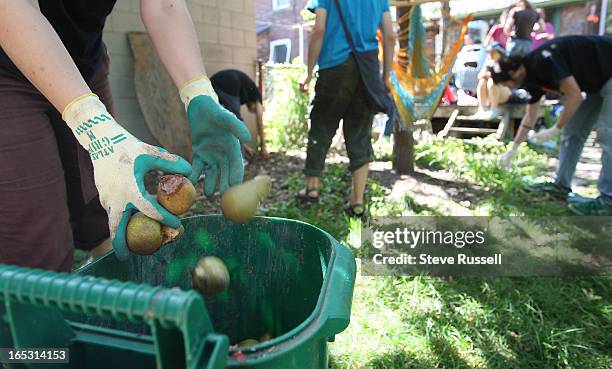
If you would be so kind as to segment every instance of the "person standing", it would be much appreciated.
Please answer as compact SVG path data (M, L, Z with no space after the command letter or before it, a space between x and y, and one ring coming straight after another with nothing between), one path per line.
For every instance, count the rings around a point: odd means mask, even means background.
M539 14L527 0L520 0L515 3L513 7L509 12L504 29L505 32L509 39L506 49L509 56L519 55L522 56L530 52L532 43L531 36L535 24L539 22L543 30L545 26L541 20Z
M237 118L243 121L240 110L241 105L246 105L249 111L256 115L257 131L259 141L260 153L263 159L268 159L269 155L266 146L264 131L262 96L255 82L247 75L241 71L232 69L230 70L223 70L216 73L211 77L212 86L219 97L220 104L230 111L235 114ZM246 152L252 157L257 152L246 144L244 146Z
M534 50L541 46L545 43L555 38L555 33L553 24L549 22L546 22L546 17L544 9L537 9L537 13L538 12L542 21L535 24L534 26L534 30L531 35L532 39L532 50ZM545 28L541 28L541 23L544 23Z
M508 15L509 9L502 12L499 19L499 23L492 26L484 40L483 45L488 48L497 48L499 44L504 50L507 46L508 37L504 29Z
M204 170L206 177L206 191L211 193L217 188L222 192L230 186L242 182L243 170L239 141L245 142L250 139L249 131L233 114L222 108L206 74L195 30L185 0L141 0L142 20L164 65L172 78L187 111L193 151L193 168L187 161L160 148L143 143L122 127L113 117L113 108L108 79L108 58L102 38L104 25L115 4L116 0L82 1L58 0L0 0L0 185L0 263L70 272L74 247L107 250L111 243L119 259L125 260L130 252L126 243L126 228L130 217L136 210L174 229L180 226L180 219L165 210L144 188L144 175L152 169L189 176L195 182Z
M307 8L315 13L316 17L309 47L307 72L300 82L301 91L306 92L313 76L314 66L318 63L319 69L311 115L311 125L308 138L307 155L304 172L306 176L306 188L298 192L298 198L305 201L317 201L319 196L318 190L328 150L341 120L343 120L343 132L350 163L349 168L352 174L352 189L349 201L345 210L351 215L361 217L365 212L364 194L369 172L369 165L373 157L371 138L372 123L376 110L367 90L351 48L340 17L338 5L344 18L356 49L359 52L378 50L377 30L381 28L383 36L383 81L388 93L391 89L390 77L395 43L395 36L391 19L388 0L311 0Z
M564 109L553 127L539 131L531 136L532 142L545 142L560 133L559 164L554 182L547 182L528 187L528 190L568 200L570 209L578 215L612 216L612 62L612 37L598 36L563 36L550 41L522 58L516 57L502 58L492 75L494 81L512 88L523 87L531 94L532 98L527 108L511 149L500 157L501 167L509 168L520 144L524 141L537 120L539 103L544 94L549 91L559 91L566 97ZM597 132L597 140L602 148L602 166L598 183L599 197L587 200L570 197L572 180L585 143L594 127Z

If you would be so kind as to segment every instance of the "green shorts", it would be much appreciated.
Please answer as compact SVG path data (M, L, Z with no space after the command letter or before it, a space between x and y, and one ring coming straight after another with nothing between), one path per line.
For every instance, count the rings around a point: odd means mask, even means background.
M350 162L349 171L354 171L373 160L373 151L371 141L372 120L375 114L375 110L363 83L354 57L350 56L344 63L332 68L320 70L315 89L316 94L313 103L311 114L311 125L309 133L306 162L304 172L308 176L320 177L323 172L326 157L333 138L338 128L340 120L343 120L343 131L346 147Z

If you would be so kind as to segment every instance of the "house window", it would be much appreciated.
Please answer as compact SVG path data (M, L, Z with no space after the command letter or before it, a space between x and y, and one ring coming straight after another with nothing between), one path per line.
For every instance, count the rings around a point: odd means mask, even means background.
M291 40L287 38L288 39L281 39L270 42L270 61L278 63L287 63L290 61L291 51Z
M273 4L273 10L279 10L286 9L291 7L291 0L272 0Z

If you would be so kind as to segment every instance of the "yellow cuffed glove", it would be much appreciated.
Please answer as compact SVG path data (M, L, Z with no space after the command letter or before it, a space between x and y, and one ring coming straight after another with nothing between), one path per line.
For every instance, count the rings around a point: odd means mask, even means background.
M79 143L88 151L93 163L95 183L98 190L101 204L107 211L109 218L109 226L113 247L119 260L124 260L128 257L129 251L126 241L126 228L130 217L134 212L138 211L172 228L179 228L180 220L157 203L157 201L146 192L144 185L144 175L151 170L160 170L171 173L176 173L188 176L192 170L190 164L182 158L168 153L163 149L143 143L120 126L108 112L105 106L95 94L86 94L72 101L64 110L62 116L73 132Z

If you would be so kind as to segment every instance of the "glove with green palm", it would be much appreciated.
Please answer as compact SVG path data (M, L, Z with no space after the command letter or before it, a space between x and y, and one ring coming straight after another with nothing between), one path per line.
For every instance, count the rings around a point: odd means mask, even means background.
M187 116L191 131L191 135L193 158L193 170L189 178L194 184L198 180L203 171L205 178L205 195L210 196L218 189L222 194L227 188L243 182L244 168L240 142L245 143L249 141L251 136L247 127L232 113L218 104L218 98L208 78L203 76L186 83L180 90L181 98L185 105L187 112Z

